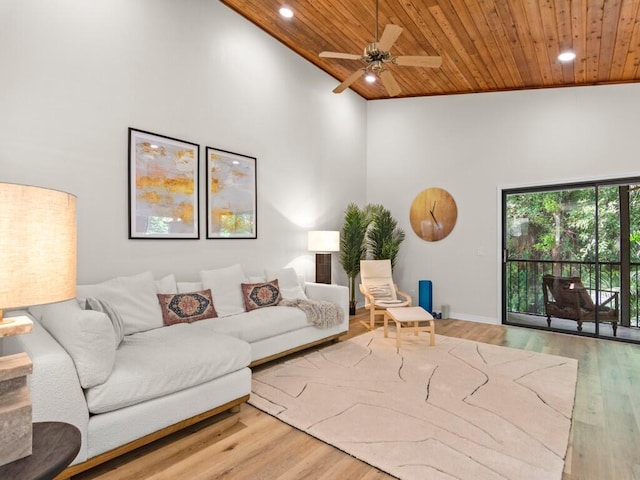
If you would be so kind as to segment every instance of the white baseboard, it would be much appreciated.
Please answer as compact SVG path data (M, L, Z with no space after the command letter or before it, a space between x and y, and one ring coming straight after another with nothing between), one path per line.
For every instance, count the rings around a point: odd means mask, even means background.
M468 314L452 312L449 316L450 318L455 319L482 323L496 325L500 325L501 321L495 318Z

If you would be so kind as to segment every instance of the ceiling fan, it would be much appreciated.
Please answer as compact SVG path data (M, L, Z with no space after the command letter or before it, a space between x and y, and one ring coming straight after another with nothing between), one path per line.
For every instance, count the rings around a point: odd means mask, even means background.
M378 0L375 1L375 42L369 44L365 47L363 55L327 51L320 52L319 57L356 60L362 60L366 65L356 71L332 91L337 94L343 91L367 72L378 76L382 82L389 96L393 97L401 93L401 89L391 72L386 65L391 63L396 65L435 68L441 67L442 58L438 56L393 56L389 51L404 29L399 26L391 24L386 25L382 35L378 41Z

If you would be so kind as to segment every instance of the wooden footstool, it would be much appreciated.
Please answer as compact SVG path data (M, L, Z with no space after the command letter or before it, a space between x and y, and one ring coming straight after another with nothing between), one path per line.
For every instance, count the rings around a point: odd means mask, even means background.
M400 348L402 331L412 330L417 337L419 331L430 332L430 346L435 346L435 324L432 315L420 307L400 307L398 308L389 308L385 311L384 318L384 338L388 337L388 320L390 319L394 321L396 325L396 345L398 349ZM427 322L427 325L420 325L420 322Z

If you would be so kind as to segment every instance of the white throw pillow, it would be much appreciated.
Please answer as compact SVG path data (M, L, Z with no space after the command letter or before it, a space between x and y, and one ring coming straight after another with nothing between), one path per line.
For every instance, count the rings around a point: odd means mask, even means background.
M75 300L68 301L30 308L35 316L40 318L40 323L58 342L68 353L74 362L81 385L85 389L104 383L111 374L115 360L115 333L110 319L104 313L90 310L83 310Z
M189 293L203 291L202 282L177 282L177 293Z
M394 285L392 281L373 281L375 282L370 282L365 285L365 291L374 297L375 303L377 305L388 307L390 303L397 302L397 297ZM402 306L401 304L396 306Z
M118 348L124 338L125 331L124 322L121 316L113 306L105 300L101 300L93 297L88 297L84 306L85 310L89 310L98 311L106 314L112 323L115 335L115 348Z
M178 292L177 287L177 283L174 274L169 274L159 280L155 280L156 292L162 294L177 294Z
M125 277L118 277L96 285L77 285L77 295L79 303L83 305L87 297L94 297L108 302L121 316L124 322L126 335L162 327L163 323L161 308L157 298L155 281L151 272L147 272L137 275Z
M242 292L241 284L247 282L244 273L240 265L237 264L229 267L205 271L200 272L203 289L211 289L215 309L219 318L244 312L245 308Z
M365 287L368 293L374 297L376 301L385 301L394 300L393 294L394 290L390 283L380 283L378 284L369 284Z
M308 299L301 285L297 274L294 268L283 268L274 270L266 269L266 276L268 280L277 279L281 295L286 299Z

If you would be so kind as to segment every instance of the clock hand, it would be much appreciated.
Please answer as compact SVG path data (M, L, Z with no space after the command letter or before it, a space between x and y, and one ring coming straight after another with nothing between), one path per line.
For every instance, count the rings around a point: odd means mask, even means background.
M435 216L434 215L433 211L430 211L430 213L437 227L440 228L440 226Z

